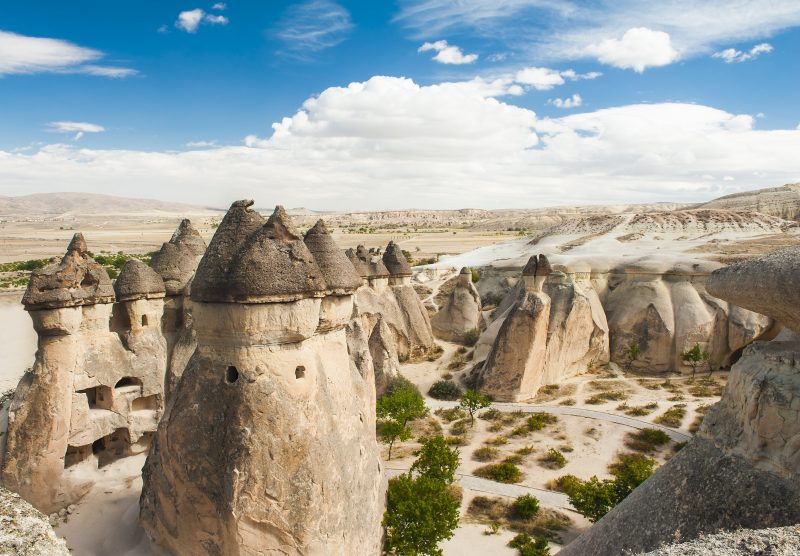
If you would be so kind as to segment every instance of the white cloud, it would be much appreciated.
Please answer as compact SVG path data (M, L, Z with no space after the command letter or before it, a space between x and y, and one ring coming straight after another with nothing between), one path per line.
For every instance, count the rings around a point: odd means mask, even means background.
M220 146L216 140L210 141L201 140L199 141L191 141L186 143L185 146L191 148L203 148L218 147Z
M549 90L556 86L562 85L568 80L572 81L585 80L591 80L603 75L599 72L591 72L584 74L579 74L571 69L561 71L544 67L526 67L516 72L513 80L520 84L532 87L538 91Z
M95 63L106 56L102 51L76 45L68 41L57 39L26 36L0 30L0 76L11 74L58 73L77 73L113 77L124 77L136 74L136 69L102 66Z
M222 2L218 2L213 5L211 9L219 11L223 11L227 8L226 4Z
M768 43L762 43L754 46L748 51L744 52L733 48L729 48L721 51L715 52L712 57L721 59L727 63L738 63L747 61L756 58L762 54L773 52L773 47Z
M222 15L207 14L203 9L198 8L185 11L179 13L178 18L175 23L176 27L190 33L196 33L201 24L220 25L225 25L229 22L228 18Z
M77 141L82 138L85 133L97 133L104 132L105 128L99 125L85 122L56 121L47 124L48 131L60 133L75 133L73 139Z
M547 103L553 105L558 108L569 109L579 107L581 106L583 102L582 97L578 94L573 94L572 96L563 99L559 98L549 99Z
M458 65L469 64L474 62L480 57L476 54L464 54L458 46L448 44L447 40L440 40L433 42L426 42L418 49L418 53L433 50L438 53L432 59L444 64L451 64Z
M294 58L303 59L308 57L309 53L315 53L333 47L345 40L354 27L350 14L345 8L331 0L309 0L293 5L288 8L273 32L274 36L282 42L284 46L280 53Z
M658 2L603 0L588 3L575 0L400 0L400 10L395 19L410 30L415 38L424 40L456 31L462 31L504 43L516 51L543 61L573 60L587 57L587 47L613 37L619 37L629 29L639 27L659 30L669 34L672 46L684 58L708 54L727 44L770 37L779 31L800 25L800 3L796 0L705 0L701 2L688 2L684 0L662 0Z
M751 115L734 114L707 106L675 103L630 105L542 120L532 111L492 98L509 84L481 80L420 86L409 79L377 76L367 81L328 89L305 102L300 110L274 124L270 134L248 137L244 145L175 152L85 149L70 145L48 145L29 152L0 152L0 167L5 195L58 190L109 192L109 182L119 191L134 190L139 195L225 206L233 199L247 197L326 210L418 207L449 208L471 206L490 208L607 202L698 201L747 188L800 181L800 129L758 130Z
M673 48L669 34L662 31L655 31L644 27L630 28L622 35L621 39L606 39L597 43L589 45L586 50L587 54L597 57L600 62L624 69L632 69L641 73L648 67L655 67L667 65L678 59L679 53Z

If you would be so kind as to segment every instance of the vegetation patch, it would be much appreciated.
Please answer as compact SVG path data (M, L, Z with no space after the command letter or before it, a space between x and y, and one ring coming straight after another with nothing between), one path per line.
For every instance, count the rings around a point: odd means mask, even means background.
M513 484L521 482L523 478L523 473L516 464L501 462L502 463L492 464L480 467L474 470L473 475L502 483Z
M496 448L489 446L482 446L474 451L472 455L472 459L476 461L482 462L486 462L496 460L499 456L499 452Z
M463 393L459 386L455 382L448 380L438 380L429 389L428 394L435 399L452 401L460 399Z
M592 396L585 400L585 404L596 405L606 403L610 401L620 401L628 398L628 394L624 391L620 390L613 391L601 392Z
M662 430L653 428L646 428L635 432L627 433L625 440L625 444L628 448L638 452L649 453L659 450L660 448L669 443L670 439L669 435Z
M561 451L554 448L551 448L539 458L540 465L550 469L561 469L567 464L567 460Z
M576 385L574 384L561 385L555 384L542 386L537 393L534 399L534 403L540 403L547 402L566 396L570 396L574 394L576 390Z
M666 411L655 419L655 422L672 428L679 428L686 413L685 404L677 404Z
M433 414L443 419L445 422L450 423L464 418L468 415L459 407L452 407L454 408L447 409L441 408L436 410Z
M651 413L658 408L658 402L654 402L639 406L628 406L626 402L617 407L617 410L622 411L627 415L632 416L643 416L647 415Z
M550 508L541 508L539 500L531 495L524 495L511 502L503 498L496 497L476 496L470 503L466 512L466 516L470 521L503 527L511 531L544 537L549 539L558 540L558 532L564 530L571 524L571 520L566 514Z
M526 421L527 428L531 431L537 431L541 430L547 426L558 422L558 416L544 412L535 412L528 417Z

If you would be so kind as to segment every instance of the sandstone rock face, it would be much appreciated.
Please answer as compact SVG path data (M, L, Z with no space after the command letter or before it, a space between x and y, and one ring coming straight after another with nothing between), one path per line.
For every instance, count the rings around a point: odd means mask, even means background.
M580 274L552 271L546 256L533 257L523 270L523 275L516 290L516 302L491 323L480 339L476 351L476 359L480 361L487 343L492 345L481 372L481 390L501 401L517 401L533 398L541 385L558 383L561 379L584 372L590 364L603 364L609 361L608 327L602 307L587 273Z
M462 341L466 333L471 330L477 330L482 326L481 305L481 298L471 279L471 271L466 267L461 270L458 282L449 297L445 305L431 319L431 325L436 336L449 341Z
M249 215L248 203L235 203L221 224L196 274L203 282L199 292L192 286L194 327L199 344L182 377L156 435L143 472L144 484L140 505L140 520L154 542L173 554L376 554L381 544L382 473L375 436L374 378L366 368L362 376L356 358L349 357L345 329L351 312L339 311L342 300L329 307L326 327L319 327L322 307L331 292L316 261L279 208L264 227L250 226L260 218ZM227 275L260 276L259 280L231 284L236 293L228 291ZM338 296L351 298L351 289ZM281 272L271 274L272 265Z
M394 344L394 340L388 327L383 319L379 319L377 324L374 327L368 341L369 351L373 365L376 388L376 395L380 396L385 391L391 380L399 375L399 360Z
M115 459L146 451L164 407L163 391L166 362L166 342L160 330L163 307L163 287L158 276L135 263L126 265L120 275L127 301L108 304L106 295L97 294L108 277L104 269L87 256L84 243L74 241L55 273L50 266L33 273L25 302L39 339L35 365L20 381L9 409L8 437L2 471L2 484L21 495L37 508L48 513L73 502L87 491L98 468ZM80 276L93 278L95 294L85 295L87 286L74 285ZM36 293L43 282L61 285L64 291L49 289L45 299ZM139 280L144 272L148 280Z
M58 538L54 532L46 516L40 513L18 495L0 487L0 554L22 556L66 556L70 554L63 539Z
M561 552L567 556L588 554L607 555L652 550L664 543L693 538L722 529L775 527L800 523L800 342L793 338L788 341L756 342L746 348L742 357L733 367L721 401L711 408L695 438L672 459L594 526ZM778 284L765 280L764 286L776 286L776 291L743 294L735 286L741 282L740 267L715 274L712 291L733 301L746 294L751 301L751 309L768 311L784 287L793 287L793 276L797 271L790 257L769 255L752 261L757 268L783 260L773 268L779 276L791 278ZM795 314L787 309L790 320ZM786 292L787 300L795 292Z

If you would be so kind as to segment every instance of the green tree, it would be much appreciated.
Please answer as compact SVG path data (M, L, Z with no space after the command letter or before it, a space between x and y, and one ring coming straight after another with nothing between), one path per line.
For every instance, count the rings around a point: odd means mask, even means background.
M424 440L418 456L411 469L424 476L440 480L447 485L453 484L455 477L455 473L460 461L460 456L458 450L450 448L443 436L430 437Z
M705 364L708 371L708 376L711 377L713 370L713 363L711 355L708 351L704 350L702 354L702 359Z
M458 524L460 502L459 497L450 489L455 477L455 472L460 460L458 452L448 447L443 437L439 436L424 441L418 458L412 466L412 471L390 480L387 492L386 509L382 523L386 531L384 553L389 554L415 556L437 556L443 554L438 543L452 537ZM412 472L417 471L416 478Z
M628 346L624 353L627 359L626 370L630 370L632 365L638 358L640 354L640 349L637 343L633 343Z
M698 366L707 358L711 359L707 352L701 349L699 343L696 343L692 348L681 353L682 360L692 368L692 377L694 377Z
M642 454L629 453L631 454L621 454L616 461L609 466L609 470L615 478L614 483L617 494L618 502L622 500L653 473L657 461Z
M471 428L474 424L474 415L480 410L491 406L491 402L488 398L476 391L468 389L461 398L459 405L469 413Z
M381 441L389 445L389 458L390 460L393 444L398 440L408 440L411 436L411 431L408 425L409 421L422 416L427 412L422 396L416 388L411 386L401 386L390 393L380 398L377 402L377 415L378 421L377 432Z

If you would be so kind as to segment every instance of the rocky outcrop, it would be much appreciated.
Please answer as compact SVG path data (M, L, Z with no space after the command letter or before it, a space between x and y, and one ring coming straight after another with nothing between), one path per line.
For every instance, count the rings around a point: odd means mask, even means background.
M546 257L540 255L530 259L515 290L516 301L493 321L482 336L476 349L476 359L480 361L484 352L481 345L490 344L491 348L481 370L481 390L497 400L516 401L533 398L541 385L558 383L562 379L584 372L589 365L607 363L609 355L608 340L608 327L602 307L587 274L566 273L552 270ZM493 336L495 340L481 342L488 336Z
M48 513L80 498L90 486L98 467L116 459L145 451L163 409L163 390L166 361L166 343L160 329L163 310L164 285L159 276L138 261L128 261L120 274L117 289L123 299L114 304L114 293L106 271L89 256L82 236L77 233L62 261L33 272L23 301L39 337L35 365L20 381L9 409L6 451L2 471L2 483L8 488L17 492L37 508Z
M374 378L367 370L364 377L349 356L345 328L352 313L352 290L326 280L326 263L319 264L279 206L267 222L250 209L252 201L234 203L218 229L198 269L192 288L193 316L199 344L182 377L156 435L143 472L144 483L139 518L154 542L173 554L373 554L379 551L382 473L375 436ZM325 311L322 305L331 297L337 298ZM314 233L326 235L322 225Z
M191 303L189 292L196 268L206 249L206 243L188 219L183 219L169 241L163 244L160 250L152 257L150 265L161 277L165 285L166 295L162 331L167 342L167 352L168 362L165 380L165 399L168 399L196 347L196 335L193 330Z
M712 209L722 209L742 211L752 211L789 220L797 220L800 216L800 182L779 187L761 189L724 196L703 204L699 208Z
M758 555L781 556L794 556L800 553L800 529L796 526L753 530L745 529L702 536L698 539L684 543L668 545L640 556L747 556Z
M461 269L456 285L444 306L430 319L433 331L436 336L449 341L463 341L467 331L477 331L482 326L481 303L481 297L472 282L471 270L465 267Z
M561 552L566 556L588 554L607 555L651 550L664 543L693 538L722 529L775 527L800 523L800 356L800 342L792 338L788 341L756 342L746 348L741 359L733 366L721 401L711 408L695 438L672 459L594 526ZM778 254L752 260L748 269L773 268L779 281L764 280L753 292L740 293L737 287L745 270L742 266L717 270L709 281L711 291L732 302L737 302L746 294L750 308L775 317L786 318L786 309L775 307L773 300L783 292L788 300L795 292L785 288L792 288L797 271L792 254ZM791 322L796 318L796 309L785 319Z
M29 556L66 556L70 554L63 539L57 537L52 528L46 516L35 509L18 495L0 487L0 554L4 555Z

